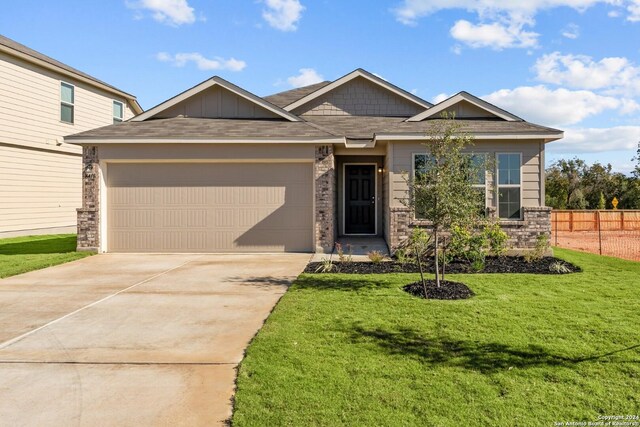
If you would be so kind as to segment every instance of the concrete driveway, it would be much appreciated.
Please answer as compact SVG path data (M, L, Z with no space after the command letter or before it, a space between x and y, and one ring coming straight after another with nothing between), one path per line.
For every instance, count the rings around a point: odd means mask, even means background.
M214 425L223 423L230 416L236 369L245 349L289 284L303 269L310 256L303 254L266 255L167 255L109 254L91 257L70 263L0 280L0 424L15 426L105 426Z

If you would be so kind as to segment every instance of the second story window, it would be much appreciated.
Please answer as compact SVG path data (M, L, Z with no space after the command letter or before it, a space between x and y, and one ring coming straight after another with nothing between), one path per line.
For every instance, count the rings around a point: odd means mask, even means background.
M113 122L114 124L122 122L124 117L124 106L122 102L113 100Z
M73 85L61 81L60 95L60 99L61 103L60 108L60 120L63 122L74 124L74 93L75 89Z

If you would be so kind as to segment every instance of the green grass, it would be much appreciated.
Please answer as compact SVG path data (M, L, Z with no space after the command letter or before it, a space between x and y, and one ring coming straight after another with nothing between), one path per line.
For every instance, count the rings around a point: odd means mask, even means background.
M303 275L291 286L249 348L239 370L233 426L336 426L340 425L385 426L550 426L557 421L595 421L599 415L640 414L640 263L558 249L556 255L582 267L584 272L563 276L500 274L457 275L452 277L469 285L477 295L470 300L452 301L421 300L405 293L400 287L419 278L415 275Z
M91 253L83 252L76 252L76 234L65 234L63 235L48 235L32 236L0 239L0 278L2 278L72 261L91 255Z

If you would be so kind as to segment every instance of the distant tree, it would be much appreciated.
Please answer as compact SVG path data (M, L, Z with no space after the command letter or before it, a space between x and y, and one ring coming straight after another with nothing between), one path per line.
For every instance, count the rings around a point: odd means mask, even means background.
M602 210L606 209L606 200L603 192L600 192L600 197L598 202L597 209Z
M587 202L580 188L573 190L570 196L567 206L568 209L583 210L587 208Z

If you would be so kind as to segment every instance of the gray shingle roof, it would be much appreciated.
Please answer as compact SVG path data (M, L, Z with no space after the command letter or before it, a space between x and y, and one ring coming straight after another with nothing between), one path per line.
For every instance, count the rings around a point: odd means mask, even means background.
M178 118L159 119L136 122L130 121L107 126L65 137L65 141L72 142L76 139L134 139L139 138L164 139L183 139L247 138L331 138L336 136L304 122L297 122L273 120L231 119L213 119L176 117Z
M405 122L406 118L390 117L350 116L305 116L306 120L315 124L325 130L349 138L358 139L373 138L373 134L390 133L426 133L431 124L441 121L442 119L427 120L419 122ZM542 134L557 133L562 131L522 121L509 121L489 119L460 119L456 121L459 125L461 131L477 135L482 134L499 134L538 133Z
M373 134L392 127L407 119L402 117L355 116L319 116L304 116L305 120L318 126L330 132L335 133L348 138L359 139L372 138Z
M458 119L456 121L460 127L460 131L476 135L481 134L512 134L525 133L529 134L534 133L546 134L553 133L560 133L563 131L523 121L509 121L490 119ZM400 122L378 132L381 133L404 133L425 132L429 127L430 123L442 122L444 119L434 119L418 122Z
M294 89L278 93L263 97L267 101L282 108L302 98L331 83L330 81L325 81L318 83Z
M60 68L68 72L78 75L102 85L107 86L115 91L126 95L135 100L135 96L121 90L105 82L65 64L39 52L17 42L2 35L0 35L0 44L21 53L43 61Z

